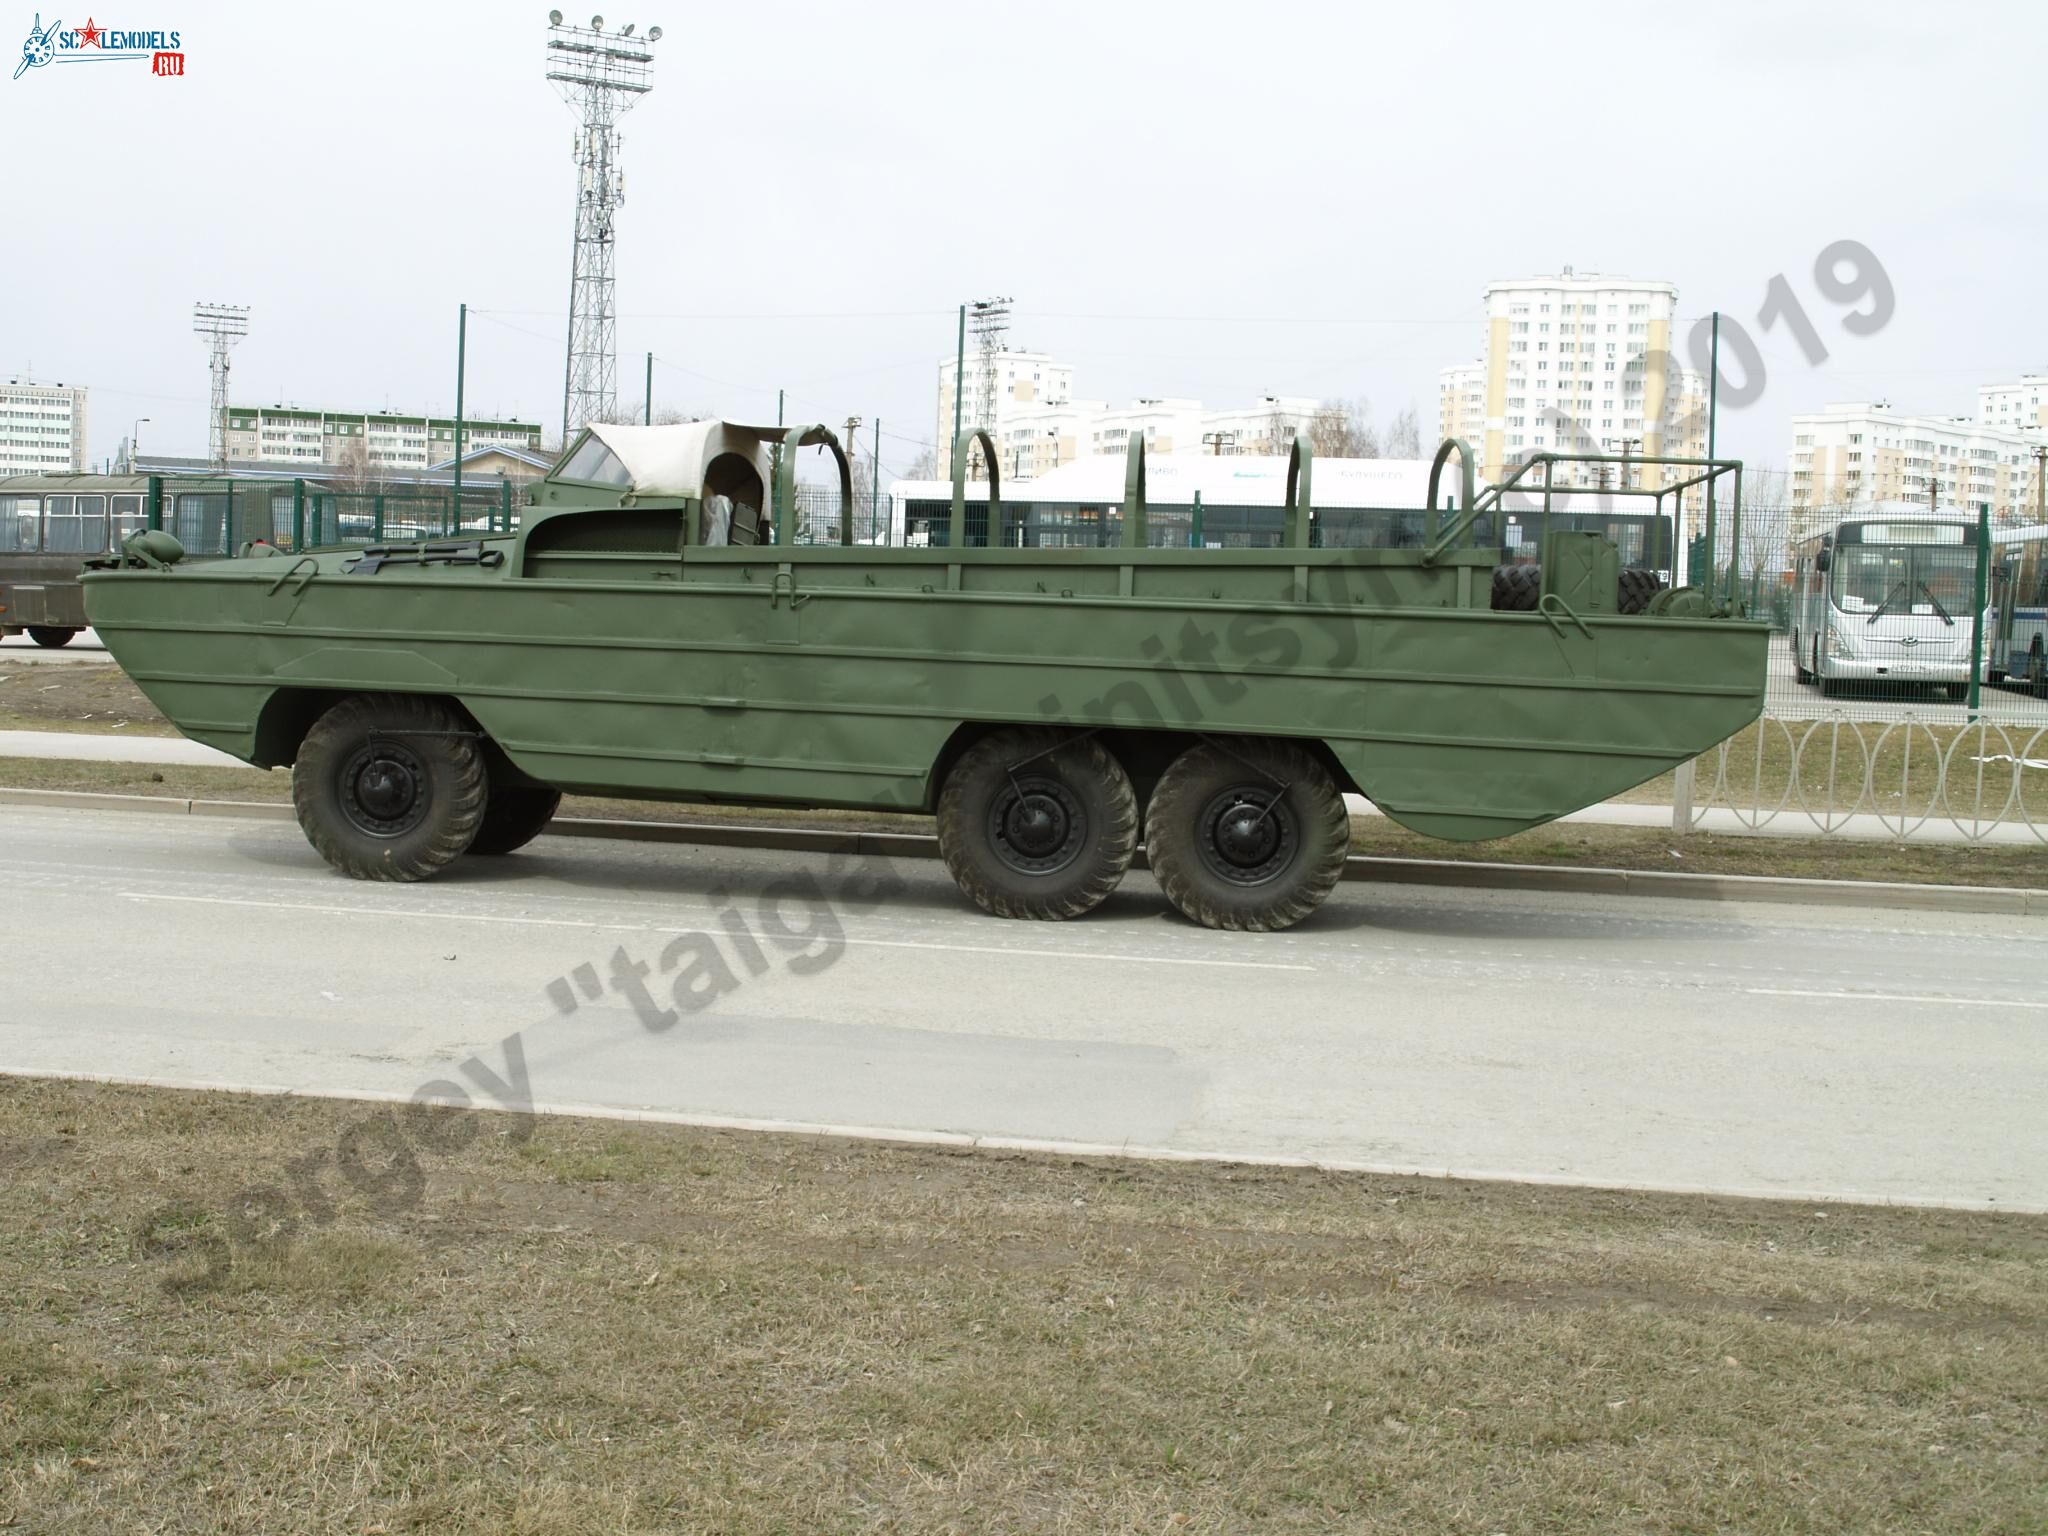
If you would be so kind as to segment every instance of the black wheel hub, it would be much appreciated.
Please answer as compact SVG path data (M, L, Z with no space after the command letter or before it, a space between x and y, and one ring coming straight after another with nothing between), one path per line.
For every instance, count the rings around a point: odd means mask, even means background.
M1256 885L1268 882L1291 864L1299 843L1299 831L1282 791L1269 786L1244 785L1226 789L1213 797L1203 811L1197 829L1196 844L1203 863L1215 876L1235 884Z
M987 819L990 845L1005 865L1024 874L1050 874L1066 867L1078 857L1087 835L1087 816L1079 800L1067 786L1050 777L1018 775L994 799Z
M429 804L428 774L419 757L401 743L375 740L359 748L346 763L340 776L341 806L350 824L368 835L385 838L398 837L420 825Z

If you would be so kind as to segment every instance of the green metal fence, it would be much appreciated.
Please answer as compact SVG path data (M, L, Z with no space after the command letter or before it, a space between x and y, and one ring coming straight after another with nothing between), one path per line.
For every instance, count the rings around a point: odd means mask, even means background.
M288 551L335 545L371 545L512 531L517 516L514 488L505 480L463 486L459 501L451 488L392 487L376 490L338 490L317 481L154 476L149 480L148 525L174 533L192 557L228 556L257 541Z

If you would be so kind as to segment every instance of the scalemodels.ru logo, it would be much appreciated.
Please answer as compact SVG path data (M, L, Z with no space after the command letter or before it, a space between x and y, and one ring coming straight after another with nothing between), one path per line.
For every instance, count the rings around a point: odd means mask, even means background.
M185 55L181 50L181 34L175 31L141 30L100 26L90 18L84 26L65 29L59 20L44 28L38 12L13 76L17 81L24 72L51 64L126 60L148 62L155 76L183 76Z

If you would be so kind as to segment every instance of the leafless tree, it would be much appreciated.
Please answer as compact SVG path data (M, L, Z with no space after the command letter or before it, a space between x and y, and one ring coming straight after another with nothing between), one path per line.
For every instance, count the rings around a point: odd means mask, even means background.
M1323 402L1310 422L1309 437L1311 447L1319 458L1377 458L1382 455L1378 438L1370 423L1370 405L1362 398Z
M938 460L935 449L928 446L920 449L903 475L906 480L935 480L939 478Z
M1403 408L1393 419L1387 428L1381 445L1385 457L1415 459L1423 456L1419 422L1415 406L1411 403Z

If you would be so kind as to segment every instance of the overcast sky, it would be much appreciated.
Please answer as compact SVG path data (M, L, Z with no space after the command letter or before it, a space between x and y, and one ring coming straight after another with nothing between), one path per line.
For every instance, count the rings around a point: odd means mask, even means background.
M1889 398L1904 411L1969 412L1977 384L2048 367L2041 295L2048 216L2041 185L2048 6L2034 3L1402 6L1148 3L724 7L637 0L605 21L663 25L653 93L624 120L627 191L618 253L621 402L639 402L644 353L656 353L655 405L769 420L784 386L792 419L882 418L884 469L902 470L933 432L937 362L952 352L956 304L993 293L1015 299L1014 342L1071 360L1079 397L1183 395L1223 407L1266 393L1367 397L1380 421L1412 403L1433 433L1438 368L1479 355L1484 283L1564 266L1675 281L1683 318L1720 308L1758 337L1768 374L1761 400L1722 418L1722 450L1782 466L1792 414L1834 399ZM195 299L251 305L251 334L235 355L235 402L446 410L453 407L457 303L471 304L468 408L559 424L572 217L571 115L544 79L547 4L251 5L119 0L112 6L42 4L43 21L180 31L187 75L157 80L140 64L49 65L0 84L8 168L0 372L91 386L92 457L110 454L138 416L145 450L204 452L208 376L189 313ZM1896 316L1876 335L1852 335L1813 281L1815 255L1843 237L1869 245L1896 288ZM1782 272L1829 354L1815 367L1784 325L1764 334L1754 317ZM11 0L0 38L11 64L38 8Z

